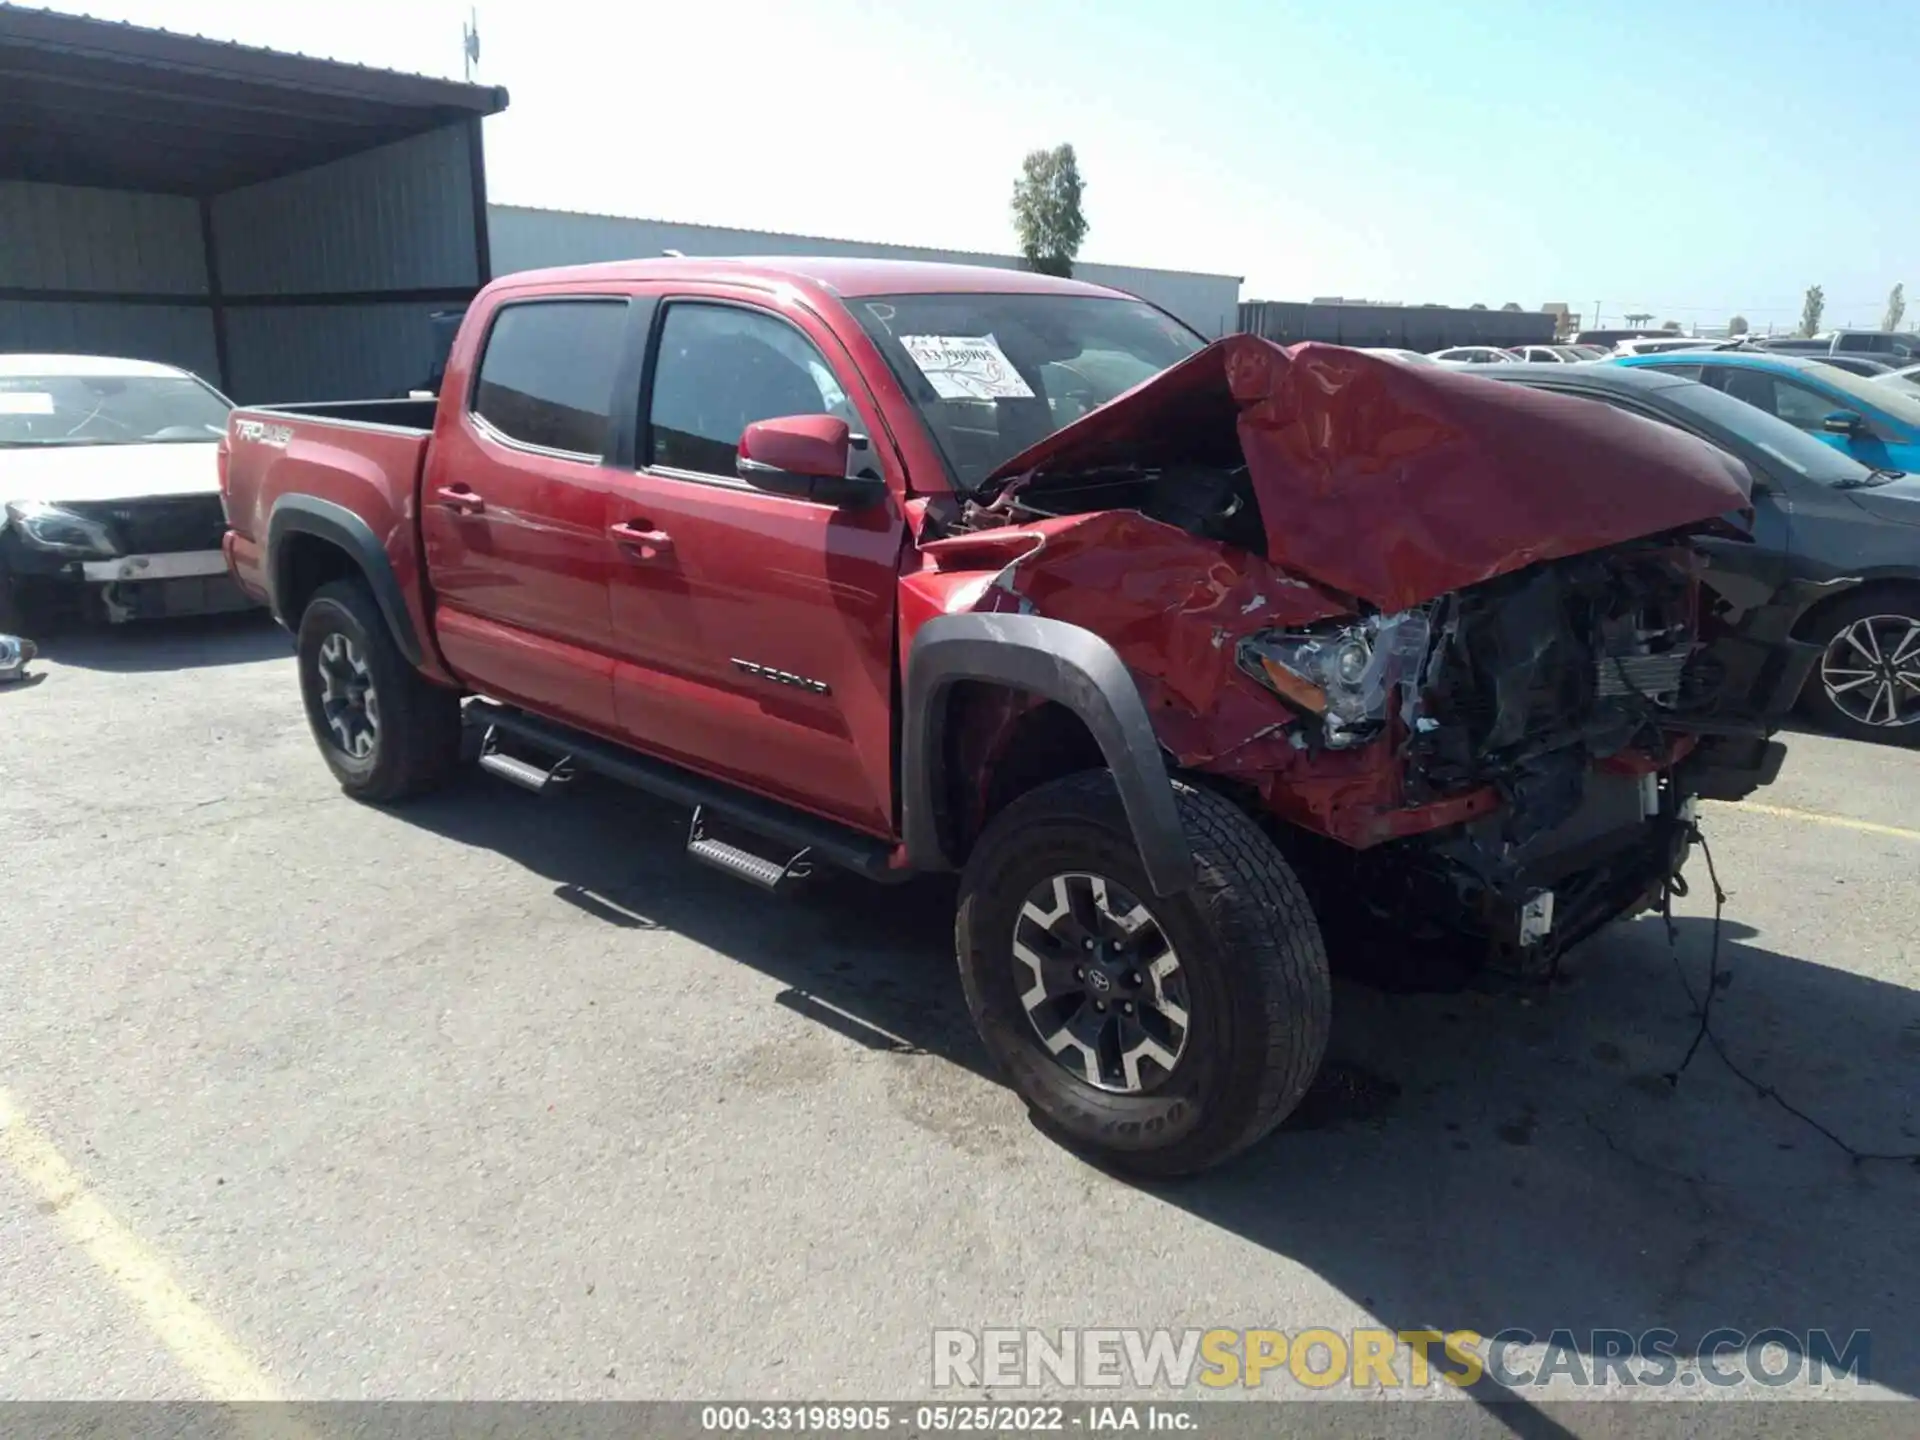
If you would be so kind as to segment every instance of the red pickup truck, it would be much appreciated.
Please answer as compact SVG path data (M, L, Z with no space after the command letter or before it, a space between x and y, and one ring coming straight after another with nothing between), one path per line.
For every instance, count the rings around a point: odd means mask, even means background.
M439 785L460 760L463 722L484 732L480 764L534 790L587 768L690 806L690 855L771 890L829 863L884 882L927 871L961 872L956 943L967 1001L992 1053L1052 1133L1118 1166L1156 1175L1199 1170L1255 1142L1298 1103L1320 1063L1329 1028L1328 940L1360 933L1452 938L1531 965L1658 898L1687 856L1695 796L1736 797L1773 778L1784 750L1769 738L1811 661L1713 589L1702 542L1731 543L1749 503L1746 473L1698 441L1604 406L1311 343L1286 350L1244 334L1210 344L1147 303L1087 284L1024 273L879 261L672 259L513 275L481 292L453 343L439 400L249 408L233 413L221 466L232 574L297 634L300 688L320 751L349 795L389 803Z

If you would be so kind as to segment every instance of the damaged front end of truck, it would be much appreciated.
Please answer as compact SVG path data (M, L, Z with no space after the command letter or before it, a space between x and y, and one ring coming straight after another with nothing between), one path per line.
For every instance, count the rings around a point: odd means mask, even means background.
M1653 902L1686 860L1697 798L1734 799L1773 779L1784 751L1771 737L1814 661L1762 602L1739 609L1719 590L1695 537L1740 534L1749 502L1745 469L1694 439L1604 406L1311 344L1285 350L1253 336L1220 341L1015 457L975 497L928 517L920 546L929 575L973 580L938 587L943 608L1032 613L1086 627L1110 643L1135 679L1170 765L1238 798L1309 868L1400 934L1470 938L1522 964L1543 962L1613 918ZM971 758L988 772L1015 728L1011 714Z

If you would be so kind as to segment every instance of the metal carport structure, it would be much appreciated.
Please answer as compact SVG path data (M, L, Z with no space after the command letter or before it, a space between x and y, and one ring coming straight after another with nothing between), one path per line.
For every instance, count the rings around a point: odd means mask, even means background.
M396 392L423 380L436 355L432 313L461 305L490 278L481 119L506 107L505 90L330 61L0 3L0 351L73 350L169 361L197 370L242 401L343 398Z

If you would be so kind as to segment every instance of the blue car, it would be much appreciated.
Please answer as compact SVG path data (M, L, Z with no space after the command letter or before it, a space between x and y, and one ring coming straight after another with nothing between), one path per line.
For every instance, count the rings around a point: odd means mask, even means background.
M1920 473L1920 393L1878 383L1812 359L1752 351L1691 351L1619 358L1613 364L1653 370L1698 381L1767 412L1849 455L1871 470Z

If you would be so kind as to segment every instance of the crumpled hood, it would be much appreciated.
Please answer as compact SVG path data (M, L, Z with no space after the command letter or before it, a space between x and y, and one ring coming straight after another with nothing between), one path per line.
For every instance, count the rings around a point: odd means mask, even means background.
M1226 460L1234 436L1259 501L1272 563L1391 612L1529 565L1709 522L1751 506L1745 468L1684 433L1593 401L1504 384L1437 367L1409 365L1315 342L1283 348L1255 335L1222 339L1034 445L993 472L989 484L1027 473L1215 457Z
M204 442L0 447L0 502L39 501L54 504L90 501L106 501L216 493L218 489L217 438Z

